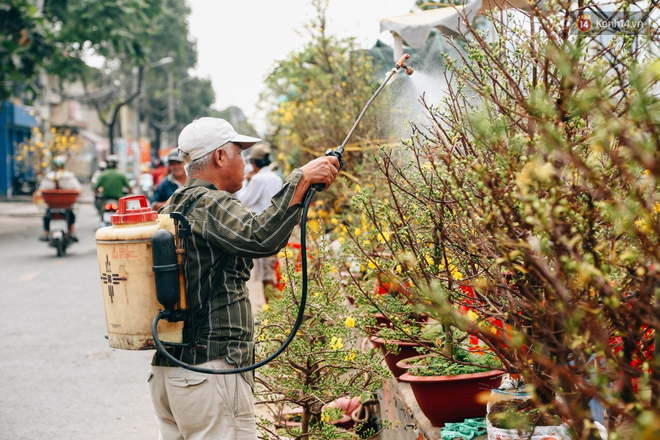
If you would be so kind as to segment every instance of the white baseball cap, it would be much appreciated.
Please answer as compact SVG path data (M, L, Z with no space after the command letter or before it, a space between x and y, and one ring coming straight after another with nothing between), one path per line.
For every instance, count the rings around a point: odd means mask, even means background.
M198 159L214 151L218 148L229 142L240 143L243 150L248 148L261 140L261 139L238 134L228 122L220 118L204 117L195 120L184 128L181 132L178 139L178 149L181 156L188 162Z

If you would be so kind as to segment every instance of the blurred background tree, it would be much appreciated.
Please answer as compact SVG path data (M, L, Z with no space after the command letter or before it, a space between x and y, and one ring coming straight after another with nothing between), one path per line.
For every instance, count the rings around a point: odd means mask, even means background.
M112 151L114 151L114 140L119 132L119 114L122 107L133 103L140 110L140 120L147 121L154 134L152 157L157 157L162 133L167 133L171 136L194 118L209 114L215 96L210 80L188 76L188 72L197 62L195 42L190 36L187 21L190 11L184 0L121 0L110 2L87 2L79 0L54 0L35 3L29 0L10 0L0 5L0 100L13 96L23 96L30 105L44 90L48 82L39 76L56 76L63 91L66 83L80 81L84 86L85 96L64 96L96 107L101 122L106 125ZM103 65L98 69L86 64L90 59Z
M150 22L149 37L151 43L149 59L153 62L171 56L174 61L166 67L150 69L146 72L142 106L140 105L141 119L146 120L153 131L154 135L152 142L152 157L156 158L161 145L161 135L166 132L171 136L169 144L176 144L175 134L194 119L209 115L210 106L215 102L215 94L210 80L189 76L188 72L197 64L197 51L195 41L191 39L187 20L191 12L184 0L163 0L162 11Z
M324 154L327 149L336 147L341 144L369 98L380 84L374 79L372 61L365 53L357 54L354 41L350 39L338 39L327 34L327 23L325 14L327 0L314 0L312 3L316 10L316 18L306 28L311 40L301 50L290 54L287 59L278 61L266 80L266 90L262 95L262 101L267 110L272 132L266 136L285 163L284 168L288 169L295 164L303 163L312 158ZM347 150L347 155L353 163L360 162L361 148L383 138L387 122L381 119L385 99L373 105L356 131Z
M9 0L0 5L0 26L0 50L1 64L0 99L5 99L13 94L28 92L26 97L33 99L40 92L34 85L41 69L62 80L71 81L89 78L90 70L83 59L91 53L110 58L122 53L129 60L136 63L144 60L148 52L149 40L146 36L150 18L160 11L160 0L121 0L110 2L89 2L78 0L57 0L34 2L27 0Z

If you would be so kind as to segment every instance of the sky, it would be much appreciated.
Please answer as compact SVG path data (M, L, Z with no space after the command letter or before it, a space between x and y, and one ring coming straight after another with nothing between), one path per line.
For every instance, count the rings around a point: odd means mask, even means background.
M303 27L316 16L310 0L187 0L192 10L189 20L189 32L197 42L198 62L192 74L199 77L211 79L216 95L216 101L213 107L220 110L230 106L240 107L259 132L265 128L265 118L256 108L260 94L264 89L264 80L276 60L284 59L291 52L301 48L310 40ZM342 38L353 37L360 48L371 48L379 38L388 44L393 42L389 33L381 33L379 19L408 13L414 5L414 0L330 0L327 12L329 34Z

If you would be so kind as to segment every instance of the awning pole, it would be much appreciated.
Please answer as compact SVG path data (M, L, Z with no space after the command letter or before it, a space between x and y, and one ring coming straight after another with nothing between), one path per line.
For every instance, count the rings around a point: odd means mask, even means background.
M394 60L395 62L399 60L403 55L403 41L402 37L395 32L391 31L394 41L393 48Z

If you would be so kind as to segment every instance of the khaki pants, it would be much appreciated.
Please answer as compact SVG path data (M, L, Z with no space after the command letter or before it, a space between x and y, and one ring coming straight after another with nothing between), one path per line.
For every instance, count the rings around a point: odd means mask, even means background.
M200 440L204 439L237 440L250 440L257 439L252 390L240 374L210 375L198 373L178 367L166 367L152 366L148 380L159 429L159 440ZM197 365L202 368L215 369L227 369L235 367L222 359Z

